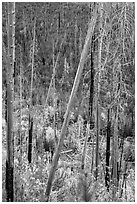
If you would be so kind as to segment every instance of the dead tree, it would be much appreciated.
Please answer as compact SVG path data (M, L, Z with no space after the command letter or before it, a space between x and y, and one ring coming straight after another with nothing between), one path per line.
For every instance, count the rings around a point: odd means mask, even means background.
M110 110L108 107L108 111L107 126L107 131L106 146L106 170L105 181L105 185L106 185L108 192L109 190L109 180L110 182L109 173L109 167L110 153L110 143L111 129L110 114Z
M29 112L29 134L28 149L28 162L31 163L32 155L32 141L33 125L33 118L31 114L32 104L32 96L33 82L34 66L34 60L35 44L35 29L36 23L36 19L35 17L34 23L33 38L33 44L32 59L32 63L31 78L31 84L30 93L30 97Z
M7 139L6 137L7 145L7 149L6 168L6 185L7 201L9 202L13 202L14 200L14 187L13 183L14 173L14 157L13 153L14 143L14 137L13 132L14 134L13 127L13 98L14 100L13 93L13 75L14 71L15 55L15 3L7 3L8 7L8 21L7 25L8 47L7 52L6 54L6 49L3 42L3 52L6 64L6 74L7 94Z
M83 50L81 54L81 57L77 72L73 86L72 90L68 104L62 128L60 136L60 138L57 149L56 150L49 175L46 191L46 197L45 201L47 202L49 199L51 189L54 176L56 169L58 163L59 157L63 143L67 126L68 125L70 112L74 99L75 96L78 88L84 65L86 57L88 53L88 50L90 45L90 41L92 37L94 30L94 29L96 22L97 15L95 9L93 16L89 25L89 27L86 38L85 43Z
M97 86L97 90L96 105L97 109L96 107L96 127L97 131L96 138L96 154L95 165L96 169L95 171L95 175L96 181L98 176L98 172L99 156L99 140L100 124L100 117L99 119L100 107L99 101L100 93L100 87L101 73L100 75L101 65L102 52L103 40L103 35L102 33L98 44L98 50L99 48L98 55L98 65ZM102 28L102 18L103 14L102 9L103 6L101 2L100 5L98 9L100 10L100 19L99 30L103 29Z

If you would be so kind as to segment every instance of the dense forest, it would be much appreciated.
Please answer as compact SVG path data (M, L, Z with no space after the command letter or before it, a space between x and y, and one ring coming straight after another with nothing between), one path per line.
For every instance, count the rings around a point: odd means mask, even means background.
M135 197L135 4L131 2L106 2L68 2L8 2L3 2L2 7L2 201L15 202L118 202L135 202Z

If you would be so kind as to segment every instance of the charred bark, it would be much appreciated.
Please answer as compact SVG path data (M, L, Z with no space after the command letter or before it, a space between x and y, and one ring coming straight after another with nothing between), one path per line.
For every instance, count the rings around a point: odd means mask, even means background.
M13 183L13 168L7 160L6 161L6 183L5 181L6 185L7 199L6 198L7 202L13 202L14 198L14 194Z
M30 114L29 117L29 136L28 149L28 162L31 163L32 157L32 140L33 126L33 118L31 118Z
M94 73L93 62L93 58L92 47L91 49L91 75L90 79L91 77L90 87L90 91L89 106L89 115L90 129L93 129L94 127L93 119L92 119L93 105L93 99L94 85Z
M6 85L5 96L5 119L7 125L7 83L6 81Z
M109 190L109 184L110 180L109 175L109 166L110 152L110 144L111 130L110 114L110 109L108 109L108 113L107 124L107 132L106 147L106 171L105 180L105 184L107 188L108 192Z

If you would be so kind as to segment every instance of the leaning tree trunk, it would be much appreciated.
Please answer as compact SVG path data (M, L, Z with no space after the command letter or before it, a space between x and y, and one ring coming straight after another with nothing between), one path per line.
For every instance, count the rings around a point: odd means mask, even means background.
M91 20L87 34L86 41L85 39L85 44L83 50L81 54L81 57L77 72L73 86L72 90L68 104L64 119L63 126L61 131L60 138L57 149L56 150L53 161L50 172L47 185L46 192L46 203L49 199L50 193L54 176L56 169L59 158L60 153L63 143L64 138L65 136L66 128L68 124L69 120L70 110L72 106L74 99L75 96L79 85L80 79L83 69L86 57L87 56L90 43L90 41L92 37L94 30L94 29L96 22L97 15L95 9L93 17Z
M3 52L6 63L6 67L7 67L6 71L7 89L7 140L7 149L6 168L6 185L7 201L9 202L13 202L14 200L14 187L13 183L14 177L14 158L13 151L14 145L13 126L13 78L15 59L15 3L7 3L8 7L8 24L7 28L8 44L8 51L6 54L6 49L3 43Z
M99 46L98 61L98 72L97 76L98 74L97 83L97 92L96 107L97 105L96 112L96 126L97 130L96 139L96 153L95 166L96 168L95 173L95 177L97 181L98 176L98 172L99 156L99 140L100 124L100 117L99 119L100 107L99 101L100 93L100 77L101 63L102 53L101 55L102 49L103 33L102 33L99 41L99 45L97 46ZM99 7L100 13L100 19L99 30L102 30L102 21L103 13L102 8L102 4L101 2Z
M93 59L93 54L94 50L92 48L93 42L91 45L91 74L90 81L91 79L90 86L90 91L89 106L89 117L90 129L93 129L94 127L93 119L92 115L93 109L93 101L94 87L94 74Z
M89 117L90 129L91 131L94 127L93 118L93 104L94 88L94 74L93 59L93 53L95 50L93 42L91 44L91 76L90 81L91 79L90 86L90 91L89 106ZM92 154L91 169L91 174L93 170L94 158L94 136L93 134L92 143ZM93 44L93 49L92 47Z
M53 43L53 76L54 74L53 83L53 88L54 92L52 100L53 100L54 114L54 135L56 143L57 145L58 139L56 133L56 82L55 77L56 79L55 75L56 77L56 71L55 62L54 47L54 40Z

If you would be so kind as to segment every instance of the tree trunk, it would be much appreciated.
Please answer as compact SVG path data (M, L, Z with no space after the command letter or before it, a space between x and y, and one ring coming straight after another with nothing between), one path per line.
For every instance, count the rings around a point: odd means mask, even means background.
M90 87L90 91L89 106L89 115L90 129L93 129L94 127L93 118L92 117L93 113L92 115L93 109L93 100L94 86L94 72L93 63L93 59L92 46L91 48L91 75L90 80L91 78Z
M19 129L19 134L20 148L20 156L22 160L22 133L21 135L22 127L21 123L22 119L22 57L21 48L20 50L20 82L19 80L20 84L20 87L19 85L20 89L20 97L19 95L20 99L20 109L19 107L20 114Z
M111 129L110 114L110 109L108 109L108 113L107 124L107 132L106 147L106 169L105 182L108 192L109 190L109 180L110 182L109 173L109 166L110 152L110 143Z
M77 18L75 21L75 33L74 31L75 35L75 41L74 39L75 48L75 58L77 64L78 53L77 46L77 35L78 29L77 22ZM75 65L77 65L76 63Z
M34 66L34 62L35 46L35 33L36 21L36 17L34 20L33 38L33 45L32 58L32 62L31 66L32 64L31 75L31 84L30 93L30 97L29 112L29 134L28 149L28 162L31 163L32 157L32 143L33 139L32 141L33 125L33 119L31 111L32 111L32 98L33 82Z
M123 157L124 143L124 135L122 132L122 134L121 138L122 136L120 146L121 150L120 155L119 167L118 171L119 179L120 179L121 172L122 166L123 161L122 163Z
M57 165L59 158L60 153L63 143L63 142L65 135L66 130L69 120L70 110L72 106L73 102L75 96L79 85L80 79L83 69L86 57L87 56L90 43L91 38L93 34L97 16L96 13L96 9L93 16L93 17L91 20L88 31L87 36L86 38L84 47L82 52L80 61L77 72L73 86L72 90L68 104L64 119L63 126L61 131L60 138L57 149L56 150L53 161L49 176L46 191L46 201L45 199L46 203L49 199L51 189L54 176Z
M113 144L112 149L113 149L112 162L113 160L112 165L112 179L113 185L112 194L112 198L114 202L117 200L116 193L117 193L118 181L118 136L117 123L118 125L117 120L118 119L117 116L118 110L117 110L115 118L114 127L113 143L112 146Z
M84 145L82 158L81 169L84 170L85 163L86 153L87 141L89 134L89 126L87 122L86 133L86 135Z
M102 53L101 55L102 49L102 44L103 38L103 34L101 34L101 39L100 37L98 48L99 48L98 57L98 71L97 76L98 74L97 81L97 94L96 107L97 105L96 114L96 126L97 130L96 139L96 157L95 166L96 168L95 173L95 177L97 181L98 173L98 166L99 150L99 140L100 124L100 117L99 119L100 107L99 101L100 95L100 77L101 63ZM98 9L100 10L100 19L99 30L102 30L102 18L103 14L102 9L103 6L101 2L100 5Z
M7 144L7 150L6 167L6 180L5 182L6 186L7 202L13 202L14 200L14 193L13 182L14 166L13 149L13 99L12 94L13 96L12 89L12 78L10 60L9 56L7 57L6 49L5 48L3 44L4 57L6 62L7 69L6 72L7 72L6 77L7 77L6 81L7 87L6 93L7 91L7 104L6 109L7 107L6 113L7 131L7 136L6 140Z
M7 125L7 116L8 118L7 113L7 81L6 83L5 96L5 119Z
M32 160L32 142L33 128L33 118L31 118L30 114L29 116L29 136L28 149L28 160L30 164Z
M90 81L91 79L90 86L90 91L89 106L89 119L90 129L91 131L94 127L93 116L93 104L94 88L94 74L93 59L93 53L95 49L94 50L94 45L92 41L91 46L91 76ZM92 138L92 154L91 169L91 174L93 170L94 158L94 135ZM93 44L93 49L92 47ZM94 39L94 36L93 37Z
M7 29L8 41L8 53L6 53L6 50L4 46L3 47L7 69L6 72L8 73L6 74L7 80L6 78L7 82L7 150L6 169L6 185L7 201L9 202L13 202L14 200L14 187L13 183L14 173L14 157L13 153L14 143L14 139L13 132L14 134L13 127L13 82L14 65L15 61L15 3L7 3L8 5L8 25Z
M95 170L95 178L97 181L98 175L98 167L99 153L99 126L100 128L99 121L99 105L97 100L97 104L96 119L96 130L97 128L96 135L96 152L95 165L96 169Z
M54 57L55 59L54 52L54 40L53 43L53 76L54 74L53 83L53 88L54 92L52 100L53 100L54 114L54 135L56 143L57 145L58 139L56 133L56 83L55 79L56 73L55 65L55 61Z

